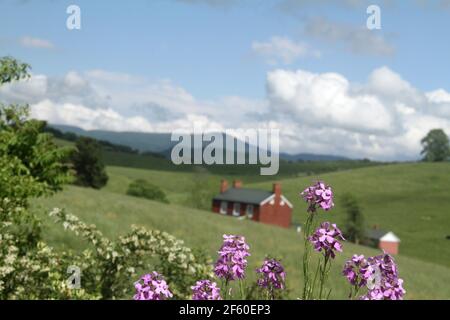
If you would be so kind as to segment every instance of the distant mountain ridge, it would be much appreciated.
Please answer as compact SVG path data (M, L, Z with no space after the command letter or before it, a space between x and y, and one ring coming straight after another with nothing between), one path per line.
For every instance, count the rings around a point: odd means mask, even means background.
M171 141L171 134L169 133L126 132L119 132L103 130L85 130L75 126L50 124L48 125L63 132L71 132L81 136L86 136L94 138L98 140L104 140L113 143L128 146L141 152L141 153L148 152L158 153L163 155L169 158L171 149L179 142L175 141ZM292 154L281 152L279 157L287 161L332 161L351 160L351 159L343 156L333 155L328 155L305 153Z
M151 151L151 152L162 153L168 149L170 149L177 143L171 141L171 134L167 133L154 133L132 132L120 132L101 130L85 130L74 126L49 124L50 126L64 132L71 132L80 135L94 138L100 140L105 140L114 143L129 146L142 152Z

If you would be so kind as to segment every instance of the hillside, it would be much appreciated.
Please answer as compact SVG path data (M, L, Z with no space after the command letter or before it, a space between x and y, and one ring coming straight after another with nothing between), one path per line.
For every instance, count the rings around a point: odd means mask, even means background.
M281 180L284 193L293 204L295 209L294 221L299 222L306 206L297 194L306 186L316 179L321 179L332 185L335 192L336 206L330 213L324 214L323 218L335 221L342 226L345 216L340 203L340 196L346 192L350 192L357 198L363 209L366 220L368 226L378 225L381 229L390 230L399 236L402 241L400 245L400 252L405 255L448 266L450 265L450 240L446 239L450 232L450 163L418 163L414 164L401 164L368 168L324 174L324 175ZM251 187L265 189L270 188L271 183L257 183Z
M322 179L331 184L335 190L336 206L330 213L320 215L325 219L334 221L343 226L345 214L340 204L340 196L346 192L351 192L357 199L363 210L367 226L379 225L380 229L391 230L401 238L400 250L402 254L447 266L450 265L450 240L445 239L450 233L450 198L447 190L450 190L450 163L420 164L402 164L358 169L290 179L281 179L283 192L294 205L293 223L301 223L307 206L299 196L299 192L316 179ZM178 173L117 167L108 167L110 180L105 190L125 194L128 184L135 179L142 178L157 184L165 191L171 203L182 205L188 204L188 197L197 180L201 180L211 197L218 192L220 179L225 177L230 181L236 176L230 176L207 174ZM241 176L245 186L255 188L271 190L273 180L255 183L259 177Z
M113 150L103 147L102 150L103 160L106 165L111 166L174 172L209 173L221 176L243 176L250 181L261 181L272 180L274 176L260 176L260 165L175 165L168 159L159 154L142 154L122 152ZM358 168L383 165L383 163L358 160L313 161L297 162L286 161L280 158L278 177L295 177L317 173L331 172ZM74 146L74 142L61 139L55 137L55 142L61 146Z
M51 124L51 127L55 128L63 132L71 132L81 136L85 136L97 139L98 140L103 140L119 144L126 145L138 150L143 151L164 152L176 143L171 141L171 135L168 133L153 133L131 132L118 132L102 130L86 130L72 126Z
M50 222L44 212L55 206L65 208L90 223L95 223L108 237L115 237L128 231L131 224L136 224L169 232L184 240L189 246L206 249L213 258L221 243L221 235L225 233L241 234L246 236L251 247L248 271L250 275L267 253L281 258L286 267L288 276L288 287L291 291L290 298L298 298L301 286L300 261L303 248L300 236L292 230L287 230L247 221L239 221L233 218L216 215L209 212L191 209L175 205L166 205L146 200L133 198L104 190L100 191L68 186L66 190L51 198L40 200L34 203L34 208L41 210L43 219L49 229L45 236L50 243L60 248L83 248L84 244L61 227ZM405 279L405 285L408 299L450 299L450 288L445 284L450 282L450 269L442 266L402 256L397 257L401 276ZM347 294L346 280L340 274L344 261L354 253L362 253L368 255L377 254L377 250L345 243L343 254L339 255L330 275L333 288L332 298L345 299Z

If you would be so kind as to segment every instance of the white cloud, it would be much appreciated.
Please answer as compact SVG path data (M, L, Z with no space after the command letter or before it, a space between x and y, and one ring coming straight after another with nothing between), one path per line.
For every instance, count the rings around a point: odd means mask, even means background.
M432 102L435 103L450 103L450 93L447 92L443 89L439 89L426 93L427 98Z
M320 51L314 50L310 48L307 44L293 41L287 37L273 36L269 41L263 42L254 41L252 44L252 50L258 55L262 57L270 64L276 64L280 62L286 64L290 64L299 58L307 57L311 56L317 58L321 55Z
M20 37L19 42L23 47L33 48L48 49L52 49L55 47L53 43L48 40L38 38L29 36L25 36L21 38Z
M278 70L269 73L267 80L268 96L273 114L282 115L279 120L288 137L281 142L286 142L289 148L311 152L329 153L350 155L354 157L368 157L378 159L415 159L419 157L421 138L432 128L442 128L450 134L450 94L442 89L426 93L422 92L407 82L398 74L386 67L373 70L366 84L352 84L341 74L331 73L317 74L301 70L296 71Z
M450 134L450 93L443 89L426 92L422 92L389 68L381 67L370 72L366 83L352 83L343 75L336 73L315 73L304 70L297 71L278 69L267 74L267 98L258 100L235 96L226 96L211 100L202 100L195 97L184 88L168 80L153 81L142 77L96 70L83 73L72 71L61 77L51 77L35 74L28 80L0 87L0 100L8 102L30 102L33 116L53 123L73 125L86 129L102 129L118 131L171 132L175 130L192 131L194 123L207 131L242 128L280 128L282 150L293 153L308 152L326 154L338 154L359 158L366 157L386 160L419 158L420 140L431 128L442 128Z
M305 32L307 35L332 44L337 44L343 46L343 48L354 53L359 54L387 56L395 54L395 47L387 41L379 32L372 32L364 26L355 26L348 24L331 21L324 18L315 18L308 21L305 26Z
M232 96L225 97L215 101L199 101L183 88L174 84L168 80L151 81L144 78L125 74L108 72L100 70L94 70L83 73L71 71L62 77L56 78L43 75L35 74L28 80L17 82L0 87L0 99L8 102L29 103L32 111L32 116L52 123L78 126L86 130L100 129L119 131L169 132L177 129L191 131L195 125L208 131L225 129L224 125L231 126L235 125L246 116L237 112L229 112L239 110L244 113L261 112L267 105L258 101Z
M370 133L382 133L394 131L393 119L390 113L376 96L365 94L351 94L349 82L341 75L334 73L315 74L301 70L295 72L283 70L277 70L269 73L268 78L268 95L277 111L285 112L303 122L312 125L316 124L325 126L331 124L338 127L357 132Z
M69 103L56 103L46 98L45 100L31 105L32 117L58 124L73 125L87 130L98 129L102 129L116 131L154 131L153 126L145 119L141 117L125 117L110 108L98 109L92 109L85 106Z
M125 116L110 108L94 109L79 105L69 103L57 104L47 99L38 103L31 105L31 116L34 118L48 121L52 123L76 126L86 130L101 129L115 131L155 132L170 132L176 129L188 132L192 131L194 122L197 127L206 131L219 131L224 130L223 126L216 122L212 121L206 117L201 115L188 114L179 119L154 123L141 116Z

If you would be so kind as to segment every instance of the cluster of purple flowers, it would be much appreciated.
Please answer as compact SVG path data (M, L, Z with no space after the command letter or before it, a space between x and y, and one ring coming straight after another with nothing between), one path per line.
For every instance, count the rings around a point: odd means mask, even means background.
M156 272L152 272L151 274L147 274L141 277L135 284L136 293L134 296L134 300L164 300L173 296L173 295L169 290L169 288L166 282L161 275Z
M360 287L367 286L368 292L360 298L364 300L401 300L406 292L403 287L403 280L398 277L398 271L394 259L388 253L384 253L381 255L365 259L363 255L360 256L354 255L352 259L347 262L344 267L343 273L352 285L356 285Z
M342 246L339 240L345 240L340 229L334 224L330 224L330 222L323 222L320 226L308 239L313 245L315 250L319 252L323 251L324 255L327 257L335 258L335 251L342 252Z
M285 285L285 280L286 274L283 267L280 262L275 259L270 259L266 258L261 268L257 269L256 272L262 276L258 280L257 284L261 287L265 288L284 289Z
M250 256L249 247L245 241L245 239L243 236L231 235L223 235L224 240L221 248L218 253L219 253L219 257L214 267L214 271L217 277L224 279L227 281L238 279L243 279L245 276L245 269L247 266L247 262L246 257Z
M374 272L373 267L368 263L367 259L365 259L364 255L358 255L354 254L352 258L345 263L343 271L343 275L347 278L351 285L356 286L360 288L366 286L368 282L372 276Z
M398 277L398 271L394 259L387 252L382 255L366 258L362 255L355 255L345 263L342 273L353 287L350 297L356 296L359 289L365 287L368 291L359 299L370 300L402 300L406 292L403 288L403 280ZM219 251L219 257L214 266L214 272L217 277L226 281L225 289L223 289L224 299L227 298L227 282L245 278L245 270L248 263L246 258L250 256L249 247L243 236L233 235L223 235L223 243ZM319 299L322 299L322 289L327 277L328 264L336 257L336 252L342 252L341 240L345 240L340 229L336 225L329 222L324 222L309 236L305 233L305 241L310 241L316 252L322 252L325 258L323 268L321 267ZM286 272L280 261L272 258L266 258L260 268L256 269L258 276L257 285L267 291L268 297L275 299L275 289L285 289ZM173 296L167 284L160 274L154 272L143 276L135 284L136 293L133 298L136 300L164 300ZM300 194L308 203L308 213L314 213L320 208L326 211L330 210L334 205L333 200L333 193L331 187L320 181L306 189ZM220 289L215 282L208 280L199 280L192 288L192 300L221 300ZM305 284L304 298L314 298L309 287ZM312 226L315 215L310 214L307 221L307 231ZM241 295L245 297L243 285L241 281ZM306 276L310 273L305 269Z
M218 288L216 283L209 280L201 280L196 282L196 285L191 287L193 293L192 298L194 300L221 300L220 292L220 288Z
M333 199L333 192L330 186L326 185L322 181L318 181L317 183L307 188L300 194L309 205L308 212L313 213L317 211L317 207L319 207L326 211L330 210L334 206Z

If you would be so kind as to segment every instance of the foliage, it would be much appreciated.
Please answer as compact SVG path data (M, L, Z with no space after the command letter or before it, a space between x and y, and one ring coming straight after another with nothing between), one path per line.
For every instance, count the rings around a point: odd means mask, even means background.
M0 57L0 85L14 81L17 81L23 79L29 78L29 73L30 67L28 64L22 63L11 57Z
M137 179L130 184L127 191L127 194L132 196L144 198L152 200L159 201L165 203L170 203L167 199L166 195L162 189L155 185L150 183L143 179Z
M421 154L424 155L423 161L435 162L448 160L450 156L450 146L449 139L445 132L441 129L432 129L421 141L423 148Z
M98 189L106 185L108 178L101 156L101 148L98 142L94 139L86 137L80 137L76 142L76 149L71 158L76 174L76 184L93 188Z
M164 267L166 279L172 284L171 288L174 295L180 298L185 297L189 294L185 285L191 278L210 277L212 271L203 258L197 259L190 249L184 246L183 242L165 232L155 230L149 231L141 227L133 226L131 232L123 236L118 237L117 241L110 241L93 225L86 225L75 216L55 208L50 214L67 229L80 236L91 244L93 249L88 249L84 251L83 282L83 288L90 293L96 293L104 299L123 298L129 291L130 279L136 279L137 271L141 268L149 268L149 257L156 256L160 260L155 265Z
M70 180L70 171L66 161L70 151L70 148L58 148L52 141L50 135L42 133L43 122L36 120L29 120L29 106L7 105L0 104L0 223L4 223L2 232L10 234L13 243L17 246L19 256L35 248L40 240L40 225L38 219L27 210L29 198L49 195L61 189L62 185ZM28 75L28 66L10 58L0 58L0 78L2 83L14 80L26 79Z
M8 175L8 183L3 183L0 192L0 196L21 199L31 196L39 196L48 195L56 191L61 190L61 186L65 183L69 181L70 175L69 167L67 163L70 148L58 148L53 142L50 135L42 132L44 126L44 122L33 119L29 120L29 110L28 106L2 106L0 110L0 156L2 159L2 171L4 175ZM21 183L26 183L27 187L23 187Z
M57 268L63 265L64 258L54 253L52 249L41 241L41 228L40 223L36 216L28 210L28 199L49 195L61 189L63 184L70 180L70 172L66 160L70 150L66 148L58 148L51 140L50 135L42 133L43 122L28 119L28 106L22 106L12 105L6 106L2 104L0 108L0 299L11 298L15 299L52 298L72 298L74 294L79 297L83 296L83 292L68 292L67 287L60 280L62 275ZM27 78L28 66L10 58L0 58L0 84Z
M345 225L344 234L347 240L351 241L355 243L360 243L365 237L365 226L364 217L361 209L355 197L350 193L344 193L341 198L341 203L345 210L347 214Z

